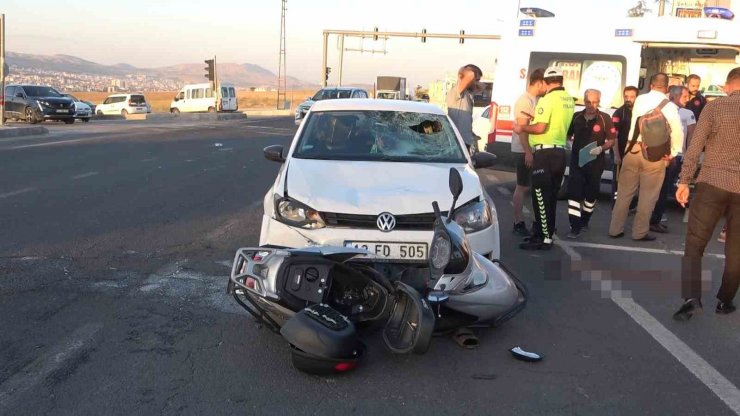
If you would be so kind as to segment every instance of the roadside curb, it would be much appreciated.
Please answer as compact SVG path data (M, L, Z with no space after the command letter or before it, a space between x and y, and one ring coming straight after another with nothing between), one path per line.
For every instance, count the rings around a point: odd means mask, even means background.
M4 138L26 136L47 134L49 133L48 129L38 126L33 127L4 127L0 128L0 138Z
M269 110L267 109L263 110L256 109L254 110L244 110L244 112L252 116L289 116L295 113L291 110Z
M236 112L232 113L182 113L178 114L166 113L131 114L125 116L119 115L111 115L93 116L91 120L116 120L139 121L212 121L235 120L243 120L247 118L247 114L242 112Z

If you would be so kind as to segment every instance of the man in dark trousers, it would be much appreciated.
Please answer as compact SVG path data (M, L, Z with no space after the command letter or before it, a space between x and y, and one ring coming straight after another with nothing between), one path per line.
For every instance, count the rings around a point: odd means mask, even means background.
M536 221L532 237L519 245L522 250L550 250L553 242L552 237L555 226L557 195L561 185L566 165L565 149L567 134L573 116L575 104L573 99L563 88L563 71L558 67L550 67L545 70L544 79L548 91L537 103L533 120L530 125L523 126L516 124L512 127L516 134L527 133L533 154L532 180L532 194L534 213Z
M614 200L617 198L617 190L619 170L621 165L622 159L629 140L629 134L632 115L632 109L636 99L639 94L639 90L633 86L626 86L623 91L623 96L624 104L615 111L612 117L613 123L617 131L617 143L612 149L612 153L614 161L613 168L612 188ZM634 208L635 203L629 208Z
M614 145L616 138L616 130L609 115L599 110L601 91L593 89L587 89L584 94L584 110L575 113L568 134L568 138L573 140L567 191L568 195L568 212L570 223L570 231L567 237L571 239L578 238L582 230L588 228L590 218L593 212L600 189L601 177L606 164L604 152ZM586 154L581 154L582 149L588 146L593 148Z
M689 214L688 228L682 265L682 292L685 302L673 316L675 320L689 320L693 314L701 309L701 266L704 250L720 218L726 214L726 227L725 264L721 287L717 293L718 303L715 310L717 314L728 314L736 310L733 300L740 284L740 147L737 142L740 129L740 67L736 67L728 74L725 86L726 97L721 97L707 104L703 110L683 161L676 198L684 208L688 202L690 192L689 185L697 169L700 155L704 149L705 157L697 180L696 193Z

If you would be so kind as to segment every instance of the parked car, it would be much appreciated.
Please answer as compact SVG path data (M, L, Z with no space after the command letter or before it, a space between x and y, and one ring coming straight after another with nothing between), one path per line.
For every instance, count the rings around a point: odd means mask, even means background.
M368 92L364 89L348 87L326 87L315 93L313 97L307 97L305 101L298 105L295 112L295 124L299 126L306 114L314 103L322 100L352 98L364 99L369 98Z
M236 111L238 108L236 94L234 85L229 83L220 83L221 92L221 97L219 101L214 95L210 83L185 85L174 98L170 105L170 113L177 114L183 112L205 112L228 111Z
M493 259L500 257L499 228L494 202L482 186L475 169L490 166L495 156L481 151L471 157L448 117L438 106L411 101L360 99L321 100L312 106L287 151L278 145L265 148L265 158L283 163L276 179L264 198L260 245L296 248L314 244L359 247L386 258L390 262L408 262L426 264L433 233L434 214L431 209L431 201L438 201L443 209L452 205L452 198L446 186L451 168L459 170L465 186L452 217L465 231L473 250Z
M488 143L489 134L492 132L491 119L491 106L487 105L483 110L481 114L473 118L473 124L472 126L473 134L479 137L478 143L477 145L479 150L485 150Z
M128 114L145 114L151 112L150 107L143 94L114 94L107 97L104 102L96 106L95 115L121 115L125 116Z
M16 85L12 84L5 87L5 104L4 119L11 119L24 120L29 123L33 124L47 120L63 121L68 124L74 123L75 119L75 111L74 102L69 98L65 97L53 88L48 86L24 85Z
M84 101L80 100L74 96L70 94L61 94L64 96L73 100L75 107L75 118L83 121L84 122L89 122L94 111L90 104Z

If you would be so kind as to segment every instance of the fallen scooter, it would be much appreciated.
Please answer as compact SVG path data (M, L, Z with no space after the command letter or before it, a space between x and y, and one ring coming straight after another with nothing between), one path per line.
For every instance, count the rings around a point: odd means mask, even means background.
M498 260L492 261L477 253L471 251L463 229L449 217L443 216L436 201L432 205L436 216L428 268L423 268L426 278L421 280L390 279L381 272L384 260L362 249L346 247L322 246L291 249L256 247L237 250L227 290L243 308L267 328L282 335L290 344L293 365L300 370L311 373L335 373L355 369L366 349L358 337L358 326L381 324L384 343L394 353L423 353L427 351L434 333L444 333L471 327L494 327L510 319L525 307L528 295L526 286ZM463 187L459 172L451 167L449 180L453 201L449 212L454 213L455 205Z

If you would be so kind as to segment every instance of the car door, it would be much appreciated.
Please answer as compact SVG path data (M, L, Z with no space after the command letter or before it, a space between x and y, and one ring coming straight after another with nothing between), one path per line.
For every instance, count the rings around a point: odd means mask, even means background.
M479 146L479 150L485 150L485 145L487 142L491 127L491 107L487 106L482 113L482 114L474 119L472 129L474 134L480 137Z
M5 100L5 104L4 111L5 111L4 118L10 118L17 117L17 115L15 114L13 102L16 88L13 86L9 86L5 88L4 95L3 99Z
M19 118L25 118L25 110L27 97L23 88L19 86L15 87L15 92L12 99L12 106L14 114Z

